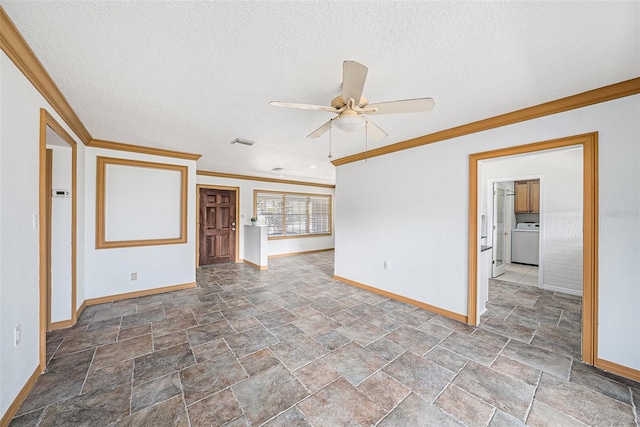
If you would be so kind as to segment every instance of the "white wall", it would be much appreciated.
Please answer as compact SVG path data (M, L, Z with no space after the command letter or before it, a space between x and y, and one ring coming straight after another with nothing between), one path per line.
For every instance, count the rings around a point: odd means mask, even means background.
M4 52L0 52L0 200L1 208L0 225L0 414L4 415L10 405L39 364L39 230L33 228L33 215L39 213L39 136L40 108L45 108L69 133L73 134L51 107L8 58ZM16 348L13 344L13 328L19 324L22 330L22 342ZM79 232L79 238L83 238L83 234Z
M164 245L101 249L97 250L95 242L96 210L96 201L94 191L87 195L84 206L86 218L85 238L85 252L86 262L85 277L86 283L85 298L90 299L195 282L195 161L87 147L85 158L85 189L96 189L96 164L98 156L110 157L188 166L188 182L187 243ZM146 169L137 167L136 172L142 181ZM155 170L148 169L149 179L153 179ZM137 280L131 281L131 273L137 273ZM166 233L175 234L174 226Z
M112 241L149 240L158 239L175 239L181 237L181 207L182 173L177 170L173 170L113 164L107 164L105 168L105 241Z
M479 182L484 193L481 200L486 200L490 204L491 197L487 195L489 186L487 182L499 180L518 180L534 178L540 178L541 185L540 200L541 211L540 216L541 267L540 271L544 289L582 295L582 246L583 174L583 151L580 147L541 152L482 161L481 172ZM489 207L488 218L493 216Z
M577 147L572 149L550 150L543 152L482 161L482 180L508 180L513 181L527 178L534 176L539 176L543 178L544 186L544 210L544 214L582 214L582 171L582 149Z
M57 322L71 319L72 311L71 299L72 289L72 247L71 242L72 220L72 200L71 196L72 178L72 151L70 147L48 146L53 152L52 189L61 189L71 192L68 198L51 198L51 322ZM47 141L58 136L50 130L47 136Z
M581 296L583 288L583 214L574 215L564 214L544 214L544 227L542 231L543 249L542 263L543 267L543 288L552 291L556 291Z
M336 275L462 314L467 313L468 196L468 156L473 153L598 131L599 135L599 352L598 357L635 369L640 368L640 278L640 94L437 143L337 167L336 196ZM383 260L391 261L391 270L383 270Z
M238 230L242 232L242 225L250 224L250 219L253 215L254 201L254 190L293 192L316 194L334 194L334 189L321 187L246 180L197 175L196 179L197 184L233 187L239 187L240 191L239 201L240 205L237 215ZM268 256L334 248L334 240L335 232L330 236L320 236L314 237L272 240L268 241ZM244 241L243 236L239 236L240 247L239 252L240 259L244 259ZM335 213L335 196L332 201L334 211Z

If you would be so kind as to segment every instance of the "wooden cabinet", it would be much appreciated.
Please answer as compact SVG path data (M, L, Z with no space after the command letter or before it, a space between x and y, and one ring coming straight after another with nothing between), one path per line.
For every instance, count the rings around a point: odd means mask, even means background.
M528 180L526 181L518 181L514 182L515 196L515 203L514 207L515 213L539 213L540 209L540 180Z

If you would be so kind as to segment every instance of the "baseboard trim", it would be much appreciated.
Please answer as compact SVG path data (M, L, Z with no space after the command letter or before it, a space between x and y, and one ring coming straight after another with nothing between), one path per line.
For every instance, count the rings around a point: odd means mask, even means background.
M164 287L145 290L107 296L89 299L85 299L84 305L89 306L131 298L147 296L168 292L186 289L195 288L197 285L196 281L188 283Z
M546 290L563 293L582 297L582 291L580 290L574 290L560 287L556 286L543 284L543 289Z
M640 382L640 370L638 370L622 365L602 359L598 358L596 360L596 367L601 369L630 379L636 381Z
M0 420L0 427L7 427L25 400L29 393L31 391L40 375L41 371L40 366L37 366L34 371L18 394L5 413Z
M72 326L76 323L71 319L67 319L69 320L65 320L51 323L49 331L50 330L64 329Z
M76 321L77 321L83 312L86 307L86 301L83 301L83 302L79 308L77 309L76 316Z
M268 269L268 265L261 266L251 262L245 259L242 260L243 263L261 271L266 270Z
M368 291L393 299L413 305L418 307L441 315L466 324L468 319L467 316L425 303L406 297L386 291L363 284L340 276L334 275L333 278L344 283L355 286Z
M300 255L316 253L331 251L335 249L336 248L325 248L327 249L322 249L305 251L288 253L272 255L268 255L268 259L280 258L285 257Z

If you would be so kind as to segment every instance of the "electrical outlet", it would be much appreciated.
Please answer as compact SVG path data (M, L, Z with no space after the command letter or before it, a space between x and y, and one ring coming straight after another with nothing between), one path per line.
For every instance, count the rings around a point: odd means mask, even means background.
M137 273L131 273L131 281L133 281L137 280L138 276L137 278Z
M390 262L385 260L384 263L384 268L385 270L389 270L390 268Z
M21 326L19 323L14 329L14 347L17 347L21 342L21 337L22 339L21 332Z

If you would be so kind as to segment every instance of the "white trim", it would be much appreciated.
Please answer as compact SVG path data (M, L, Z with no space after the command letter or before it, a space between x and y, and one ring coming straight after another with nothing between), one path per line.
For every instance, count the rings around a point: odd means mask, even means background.
M564 288L556 286L543 284L542 289L550 291L558 292L573 295L582 297L582 290L577 290Z

